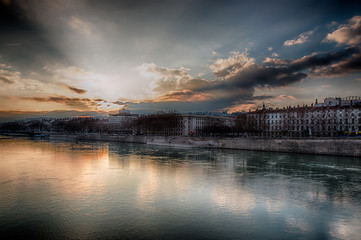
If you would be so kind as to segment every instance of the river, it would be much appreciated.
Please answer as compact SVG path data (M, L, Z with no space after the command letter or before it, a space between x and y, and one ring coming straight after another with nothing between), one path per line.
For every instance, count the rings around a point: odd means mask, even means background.
M200 148L180 148L108 142L93 142L49 141L0 137L0 239L24 238L29 239L248 239L361 239L361 158L295 154Z

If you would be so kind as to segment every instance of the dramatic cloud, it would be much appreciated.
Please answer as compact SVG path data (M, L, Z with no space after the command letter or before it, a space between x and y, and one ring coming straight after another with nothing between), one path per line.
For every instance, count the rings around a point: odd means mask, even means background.
M285 102L287 102L289 105L291 101L294 104L297 100L294 96L290 95L282 95L284 94L277 96L270 96L266 95L262 96L255 96L248 100L240 104L236 104L226 108L227 111L231 113L235 112L248 111L252 109L259 109L263 107L263 105L267 106L268 107L276 107Z
M0 76L0 82L7 84L11 84L15 82L3 76Z
M49 97L45 98L35 97L30 98L26 97L23 97L24 100L31 100L41 102L53 102L69 104L67 103L87 102L90 102L91 100L87 98L73 98L61 96L56 96L58 97Z
M333 77L345 75L361 71L361 54L360 52L356 54L354 54L349 58L334 64L328 67L320 69L317 71L315 71L315 76L322 76Z
M213 84L214 82L205 79L199 78L195 78L189 74L190 70L185 68L174 69L156 66L154 63L145 63L140 66L137 69L142 76L152 79L153 81L151 84L151 89L159 95L167 94L170 92L187 90L207 87Z
M266 58L262 64L256 63L256 60L248 55L247 51L243 52L232 52L228 58L221 59L217 59L210 67L214 74L215 79L210 80L193 78L189 72L190 70L184 68L174 69L156 66L155 64L143 64L138 69L143 76L147 76L153 79L153 90L161 94L146 103L144 101L143 104L168 103L181 102L188 105L187 102L192 102L201 103L209 109L218 110L227 109L231 111L236 111L236 109L243 109L247 106L258 107L260 102L266 99L271 99L275 102L290 101L296 101L295 97L285 94L281 94L275 98L271 96L254 96L255 88L277 88L287 86L300 81L310 76L332 76L338 74L348 74L360 70L360 47L349 47L337 51L323 52L316 52L298 59L288 59Z
M200 93L194 92L190 90L182 90L184 91L174 92L163 95L155 100L156 101L176 101L195 102L204 101L209 100L212 96L212 94L210 93Z
M277 65L270 66L258 64L256 63L254 58L249 58L246 51L243 53L235 52L227 59L218 59L214 64L210 66L216 76L226 80L215 86L216 87L227 88L231 88L235 87L240 88L244 88L252 90L253 87L262 86L270 86L268 87L283 86L303 79L308 75L300 71L292 68L291 65Z
M302 44L308 41L309 41L309 37L313 34L313 31L310 31L302 33L301 34L294 38L295 39L285 41L284 44L286 46L290 46L295 45Z
M137 68L140 73L144 76L150 76L156 78L162 78L167 81L167 80L176 81L181 81L185 79L189 79L190 78L189 69L184 68L176 69L171 69L163 67L160 67L153 63L145 63L143 64Z
M275 65L279 66L283 65L287 65L292 61L285 59L269 58L267 57L264 61L263 63L267 65L272 65L277 66Z
M11 66L4 64L0 64L0 83L6 84L6 88L4 87L0 89L0 96L18 96L22 95L25 96L32 95L36 95L44 93L51 94L55 93L62 94L62 92L66 92L64 88L59 88L59 84L62 86L61 82L54 83L47 81L43 81L38 79L39 75L35 73L31 73L26 75L20 72L15 68Z
M82 89L73 87L68 85L67 84L67 88L72 91L78 94L83 94L87 93L87 90Z
M298 59L293 60L285 59L276 59L268 58L261 64L255 63L254 59L248 57L246 52L242 53L234 53L227 59L218 59L215 64L210 67L214 70L214 74L224 80L208 89L204 89L204 91L219 90L227 91L236 88L249 91L253 93L255 88L264 87L268 87L272 88L286 86L302 80L310 76L326 76L331 77L348 74L361 71L361 47L349 47L344 49L322 53L316 52ZM281 94L280 99L284 99Z
M84 110L92 110L96 107L100 106L100 104L96 101L92 99L86 98L74 98L62 96L51 96L46 98L40 97L22 97L22 99L27 100L41 102L51 102L68 105L69 106L78 108Z
M247 51L246 51L242 53L238 52L232 52L230 57L226 59L217 59L214 64L211 65L210 68L217 77L224 78L229 78L233 76L239 72L250 67L251 66L255 65L255 59L253 58L249 58L248 55Z
M311 102L316 95L320 98L329 93L340 95L357 95L361 82L353 80L360 78L360 49L356 47L360 42L360 4L336 0L324 1L205 1L173 1L159 0L153 1L109 0L105 1L83 0L72 1L66 0L0 0L0 111L20 110L25 111L72 110L78 109L111 110L126 106L144 112L161 110L194 111L220 110L243 104L256 106L263 101L287 102L295 100L278 96L295 96L298 101ZM287 90L292 85L309 90L303 98ZM321 44L310 39L321 37L340 44ZM321 96L316 88L328 83L332 88ZM334 23L325 28L324 24L333 22L346 23L342 25ZM353 74L352 78L337 78L346 74ZM340 43L354 46L348 49ZM306 30L317 29L317 34ZM257 88L267 89L258 93ZM286 47L296 44L298 48Z
M351 18L347 24L340 25L337 30L333 32L328 34L327 37L323 40L326 42L330 41L334 41L338 43L339 44L345 44L349 45L360 44L361 42L361 16L353 16L355 17Z
M333 76L347 75L353 72L360 71L361 67L360 59L361 49L360 47L349 47L342 50L332 52L324 53L315 53L292 62L292 66L296 69L308 69L311 75L326 76L332 77Z
M301 70L305 68L313 68L319 66L323 66L346 59L355 54L360 53L360 47L349 47L344 49L336 51L332 51L324 53L320 53L316 52L310 55L302 57L302 58L292 61L291 64L296 70Z

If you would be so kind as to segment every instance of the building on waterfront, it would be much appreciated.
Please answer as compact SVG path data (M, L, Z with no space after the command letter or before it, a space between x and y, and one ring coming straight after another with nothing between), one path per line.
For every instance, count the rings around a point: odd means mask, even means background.
M131 115L130 110L118 110L120 111L116 114L110 114L108 120L109 123L112 124L118 124L121 126L127 125L133 121L134 120L138 118L140 116L137 114L132 114Z
M204 127L209 126L216 125L220 126L221 125L229 127L233 127L235 124L235 117L218 116L210 115L201 115L187 114L183 114L182 117L182 135L186 136L193 135L199 135Z
M322 104L317 101L310 106L306 106L288 107L280 109L278 108L274 109L272 108L266 109L265 106L261 109L246 113L245 130L249 135L278 138L279 137L335 137L343 134L352 135L358 134L361 129L361 97L348 97L346 98L326 98Z
M173 113L155 113L157 114L144 115L139 117L135 122L136 133L143 135L150 135L173 136L202 136L204 128L208 127L217 126L225 126L230 128L235 125L235 117L228 117L209 115L183 114Z
M130 111L122 110L117 114L109 116L109 123L120 129L119 133L150 135L175 136L208 136L232 134L233 137L238 135L249 136L274 138L317 137L334 137L342 135L359 135L361 131L361 97L352 97L342 98L336 97L334 98L326 98L321 104L316 100L314 104L294 107L274 108L266 108L265 106L261 109L242 114L237 117L226 115L200 114L159 113L140 116L136 114L131 114Z
M109 126L112 130L116 130L116 132L127 134L134 133L133 122L140 116L137 114L132 114L131 115L130 110L118 110L120 111L116 114L110 114L108 120Z

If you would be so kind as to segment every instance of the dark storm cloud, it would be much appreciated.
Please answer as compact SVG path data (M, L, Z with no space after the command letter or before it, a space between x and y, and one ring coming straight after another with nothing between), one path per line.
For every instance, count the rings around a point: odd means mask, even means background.
M283 67L269 68L262 66L254 66L254 67L244 70L233 76L228 79L228 84L232 87L244 88L265 87L263 86L274 87L285 86L302 80L307 77L306 73L294 71L289 67Z
M222 62L214 71L216 75L225 79L219 84L208 89L230 89L234 87L242 89L249 89L250 91L255 87L275 87L286 86L304 79L317 70L322 67L333 69L334 73L341 73L346 74L360 69L360 47L349 47L341 50L322 53L314 53L296 60L278 59L268 59L264 64L257 64L253 62L249 63L249 59L243 60L239 60L229 59ZM199 90L207 90L207 88Z
M361 71L361 53L357 53L359 54L355 54L351 57L345 60L332 65L331 67L323 69L321 69L314 74L317 76L331 77L349 74Z
M303 57L297 60L292 61L289 67L292 71L300 71L304 70L308 68L312 70L313 69L317 67L326 66L340 61L349 58L354 54L360 53L361 49L357 46L353 47L349 47L338 51L332 51L325 53L315 53L308 56Z
M361 48L358 46L354 46L352 47L348 47L342 50L325 53L316 53L302 58L294 61L290 65L291 69L298 71L307 70L310 76L332 77L351 74L352 73L361 71Z
M186 109L185 106L190 109L198 110L200 106L208 108L205 109L219 110L228 106L237 104L252 103L256 101L269 99L273 96L254 96L255 87L265 87L272 88L291 85L308 77L317 75L331 77L338 75L346 75L350 73L361 71L361 47L355 46L339 50L321 53L317 52L295 60L283 59L268 59L262 64L257 64L253 59L248 57L246 53L233 53L228 59L218 59L211 67L214 73L219 79L211 81L202 79L202 84L196 85L192 88L184 88L180 87L178 91L174 91L163 95L156 100L168 103L176 109ZM177 86L189 86L188 81L193 78L189 75L184 79L185 72L166 69L154 66L149 70L154 73L156 69L163 69L157 72L161 79L156 83L159 89L164 88L169 85L170 80L164 80L166 75L167 77L171 71L173 79L182 79L185 83L179 82ZM137 106L148 106L154 108L165 104L157 102L153 102L143 103ZM175 103L175 101L181 102L184 107L180 107L179 103ZM192 106L192 104L202 104L198 106Z
M361 47L353 46L335 51L323 52L316 52L298 59L274 59L268 58L261 64L256 63L255 59L248 57L247 51L243 53L233 52L229 58L221 59L217 59L210 67L217 79L210 80L193 78L189 73L189 70L184 68L176 69L171 69L163 67L159 67L154 64L143 64L139 69L142 71L154 74L158 77L155 83L155 90L160 93L166 92L156 99L147 101L137 104L135 103L131 104L135 109L148 107L152 109L160 108L164 107L168 104L167 110L175 110L186 111L187 108L194 111L199 111L203 106L204 109L221 110L233 105L242 104L250 104L273 98L273 96L254 96L255 88L260 87L275 88L290 85L294 83L299 82L310 76L321 75L330 77L339 74L347 74L361 70L360 69Z
M74 87L68 85L67 88L72 91L79 94L83 94L87 93L87 90L82 89Z

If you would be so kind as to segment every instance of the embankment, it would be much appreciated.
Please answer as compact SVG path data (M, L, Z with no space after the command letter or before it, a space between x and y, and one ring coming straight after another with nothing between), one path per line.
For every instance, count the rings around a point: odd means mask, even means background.
M157 145L180 147L206 147L215 148L234 149L249 150L266 151L315 154L348 156L354 156L361 157L361 139L353 139L349 138L341 139L266 139L240 138L207 138L185 137L174 137L152 136L128 136L96 135L85 134L83 135L51 135L49 139L56 140L68 139L79 140L88 140L105 141L124 142L150 144Z

